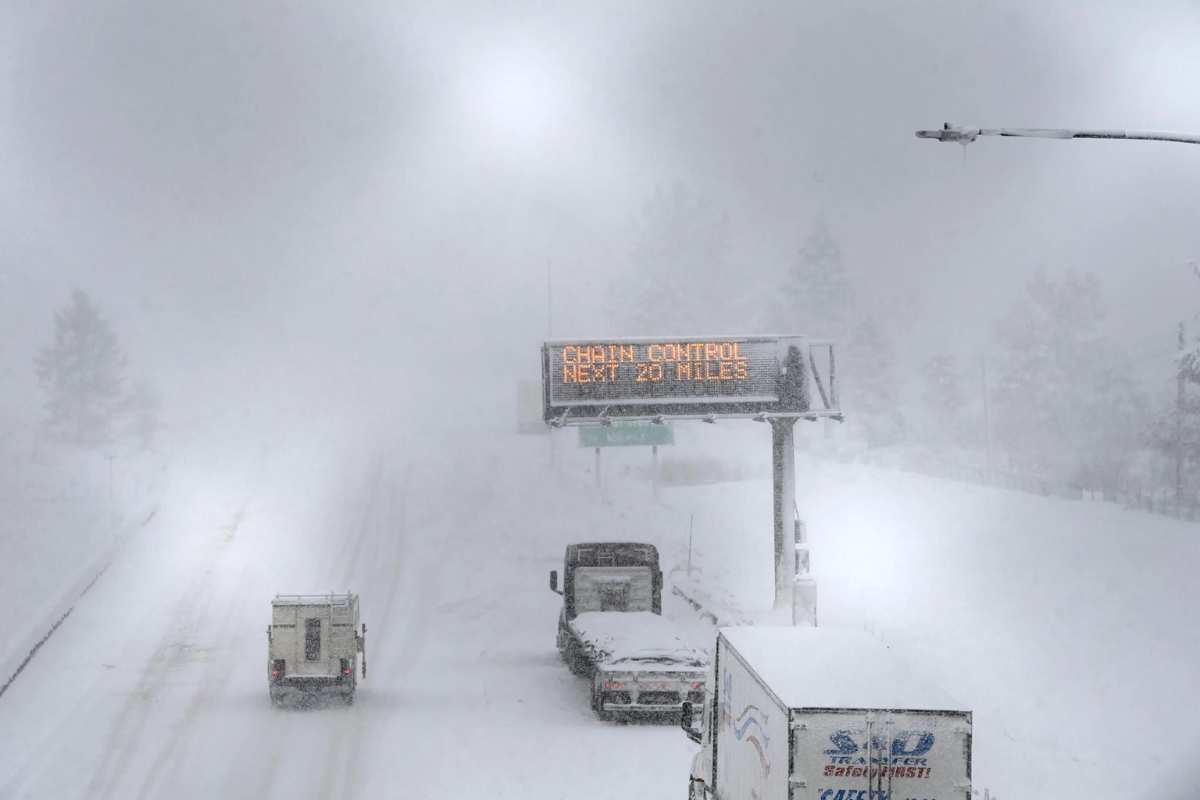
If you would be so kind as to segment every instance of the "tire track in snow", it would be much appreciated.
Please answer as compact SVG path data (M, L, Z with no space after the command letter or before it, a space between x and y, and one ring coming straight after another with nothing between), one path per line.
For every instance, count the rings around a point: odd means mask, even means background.
M488 477L478 464L468 463L450 467L436 474L422 473L422 478L431 479L428 485L418 488L412 486L406 473L400 505L401 513L393 558L402 565L398 570L378 568L378 579L387 582L387 597L380 627L385 632L387 647L376 647L381 656L375 663L383 665L394 685L419 685L414 681L406 683L405 678L418 672L422 648L429 640L430 627L438 622L443 575L450 564L464 564L464 553L447 558L448 546L444 543L420 547L425 530L456 530L475 523L478 510L495 494ZM339 797L376 796L379 792L376 786L370 795L364 794L361 762L369 757L362 738L370 722L380 725L387 723L387 715L395 713L390 706L383 710L364 704L359 706L347 768ZM409 523L408 497L419 498L433 508L417 522ZM393 630L390 617L397 608L405 612L397 630ZM455 606L465 606L478 601L476 597L457 598ZM480 487L468 498L462 496L462 485ZM412 786L409 790L421 797L420 787ZM439 501L457 496L458 502L448 503ZM396 603L401 596L409 601L403 605Z
M388 487L389 510L383 526L375 525L375 551L378 555L381 536L391 542L389 558L385 559L375 558L368 588L376 589L382 581L385 585L383 611L376 624L385 634L386 648L380 647L377 652L382 658L376 661L377 666L381 661L385 669L396 640L387 637L397 596L403 581L402 557L407 549L409 532L407 525L407 496L405 491L411 471L411 464L405 468L405 479L398 488L393 481ZM348 798L357 797L361 782L360 764L363 757L363 740L368 723L377 718L375 708L360 704L356 709L356 714L350 737L351 744L338 796ZM399 498L399 519L396 518L396 498Z
M335 784L345 785L351 781L351 774L356 765L354 755L360 748L362 733L366 723L366 716L361 705L348 711L353 715L349 723L349 736L339 735L334 737L334 745L328 752L323 764L318 797L349 797L344 790L335 796L333 789ZM379 500L381 487L385 482L385 468L381 453L374 460L366 504L350 556L340 571L342 586L350 586L355 576L355 569L367 538L376 539L376 549L381 526L379 522ZM372 575L378 573L379 563L375 560ZM360 600L369 597L365 592L359 591ZM369 581L366 589L374 588L373 581ZM348 739L349 748L343 756Z
M117 539L88 570L92 575L73 598L67 608L55 620L53 616L47 622L53 621L44 635L36 642L5 683L0 686L0 698L9 689L24 670L32 661L38 652L49 640L75 609L76 607L110 567L123 545L133 536L152 521L157 513L157 505L136 528L121 535ZM57 607L62 608L61 604Z
M223 796L239 796L249 780L255 786L254 797L269 797L284 753L283 745L289 731L295 723L284 710L271 705L266 708L270 715L268 740L269 746L265 759L260 752L261 742L257 727L247 730L237 756L227 772L223 787ZM362 494L362 514L354 535L347 538L329 573L330 579L342 584L339 590L354 589L349 585L364 548L364 543L378 526L373 524L386 465L382 453L374 453L368 460L367 475ZM336 768L337 756L330 750L322 762L321 786L335 781L331 770ZM339 747L343 736L335 735Z
M206 591L214 576L216 566L227 551L245 514L249 501L247 497L243 502L206 559L207 565L182 594L169 618L182 620L178 626L172 626L150 660L129 700L125 703L112 726L108 746L88 785L87 796L105 798L121 796L116 793L121 781L130 765L154 706L154 701L169 678L191 660L190 655L203 613L211 602L211 592Z
M368 532L374 528L375 517L380 487L385 472L383 454L376 454L372 459L368 481L368 492L357 535L353 539L353 545L348 554L344 553L341 559L345 565L340 574L340 587L346 586L354 576L354 571L363 549L363 544L367 537Z
M242 579L250 570L247 564L240 572L233 585L244 588L239 592L231 593L217 629L224 633L210 650L216 656L204 672L203 680L191 697L181 719L171 726L171 732L146 772L137 795L138 800L160 796L154 792L166 769L186 753L188 744L196 732L196 720L200 713L228 684L228 677L235 668L236 660L232 658L221 658L221 653L232 652L239 630L231 622L237 610L245 607L250 588L248 582Z

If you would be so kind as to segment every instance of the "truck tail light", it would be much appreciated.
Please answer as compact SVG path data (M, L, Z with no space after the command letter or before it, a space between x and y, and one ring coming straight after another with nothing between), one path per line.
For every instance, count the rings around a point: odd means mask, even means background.
M353 671L348 659L344 658L340 660L341 671L341 675L346 676L351 675Z
M284 676L285 669L285 659L274 660L271 671L271 678L278 679Z
M691 684L691 688L695 690L701 690L705 687L703 682L695 682Z
M617 690L624 689L625 685L623 682L610 680L606 680L603 684L603 690Z

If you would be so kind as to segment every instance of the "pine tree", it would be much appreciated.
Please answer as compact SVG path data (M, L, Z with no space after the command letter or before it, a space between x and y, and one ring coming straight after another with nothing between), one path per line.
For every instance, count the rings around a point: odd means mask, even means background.
M799 248L795 259L784 276L778 288L766 302L766 323L769 330L782 333L799 333L819 339L831 339L845 344L849 316L854 297L853 289L844 267L841 248L822 219L818 219Z
M894 346L875 321L868 320L856 326L851 332L846 349L846 364L842 406L849 418L862 428L868 445L873 447L894 444L903 438L906 425L900 406L900 391L895 365L896 355Z
M1190 492L1188 474L1200 460L1200 399L1196 395L1200 374L1196 369L1195 349L1183 350L1184 340L1181 326L1179 342L1182 351L1175 364L1175 378L1170 393L1159 402L1157 410L1146 429L1145 443L1162 454L1169 473L1161 483L1170 487L1176 503L1180 504Z
M931 439L938 440L957 439L962 432L963 411L966 404L957 359L952 354L939 354L926 362L923 372L924 385L922 395L923 406L928 418Z
M609 289L610 314L614 330L623 335L674 335L681 336L722 334L743 329L745 325L741 323L742 298L730 293L736 282L728 279L727 268L729 237L727 219L678 182L668 190L659 189L648 199L638 220L630 261L632 274L614 282Z
M129 432L142 450L150 449L161 428L160 414L161 410L161 398L156 388L150 381L143 379L136 382L125 403L126 409L129 415Z
M1040 269L996 327L1001 350L994 397L997 436L1021 468L1049 478L1108 491L1116 488L1144 426L1147 405L1130 373L1131 362L1103 332L1106 310L1101 283L1095 275L1069 270L1057 278Z
M53 341L36 355L35 364L37 378L46 395L46 428L57 438L80 447L96 446L112 440L114 422L121 408L124 379L125 359L114 331L101 315L85 292L75 288L69 305L55 313Z

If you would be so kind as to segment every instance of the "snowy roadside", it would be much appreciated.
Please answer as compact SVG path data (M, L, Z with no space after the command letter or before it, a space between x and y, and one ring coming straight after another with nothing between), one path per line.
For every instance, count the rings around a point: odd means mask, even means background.
M707 579L702 569L698 567L689 572L686 568L671 571L668 576L672 593L684 600L695 612L701 618L718 627L750 625L755 623L755 619L740 607L737 600L719 585L718 581Z
M862 465L827 462L798 454L798 501L809 530L822 626L861 628L910 654L975 716L975 786L999 797L1069 796L1143 796L1148 779L1135 763L1155 763L1167 788L1173 773L1185 775L1198 740L1192 733L1165 744L1150 734L1170 718L1179 698L1200 691L1200 676L1192 666L1200 656L1200 634L1189 623L1187 610L1200 603L1200 593L1189 573L1200 557L1196 526L1104 504L1088 504L975 486ZM770 481L747 482L673 488L663 493L663 502L695 516L691 574L682 569L671 575L675 590L717 624L781 624L781 615L771 611ZM1125 743L1131 760L1116 764L1105 758L1106 733L1115 727L1141 733Z
M124 457L120 466L120 480L110 482L107 465L99 455L65 455L23 465L24 481L7 487L4 519L0 524L0 604L22 610L0 636L0 686L6 685L30 653L104 571L118 549L152 517L164 487L165 464L159 457L147 453Z

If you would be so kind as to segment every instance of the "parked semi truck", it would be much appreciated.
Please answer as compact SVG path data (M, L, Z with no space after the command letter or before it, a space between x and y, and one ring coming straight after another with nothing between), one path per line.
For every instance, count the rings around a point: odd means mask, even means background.
M355 593L317 595L277 595L272 602L272 620L267 630L268 644L268 678L271 701L277 705L289 699L304 701L323 696L339 698L348 704L353 702L357 681L357 670L361 659L361 676L366 678L365 625L359 621L359 598Z
M646 543L604 543L568 544L564 557L563 584L559 589L557 571L550 572L550 588L563 597L556 638L558 650L573 672L591 678L591 707L601 719L679 715L685 701L702 704L708 652L691 645L683 629L661 616L662 575L656 548Z
M880 642L862 633L823 628L745 627L719 630L705 704L685 706L680 721L690 738L702 745L691 770L688 798L695 800L970 800L972 714L957 707Z

